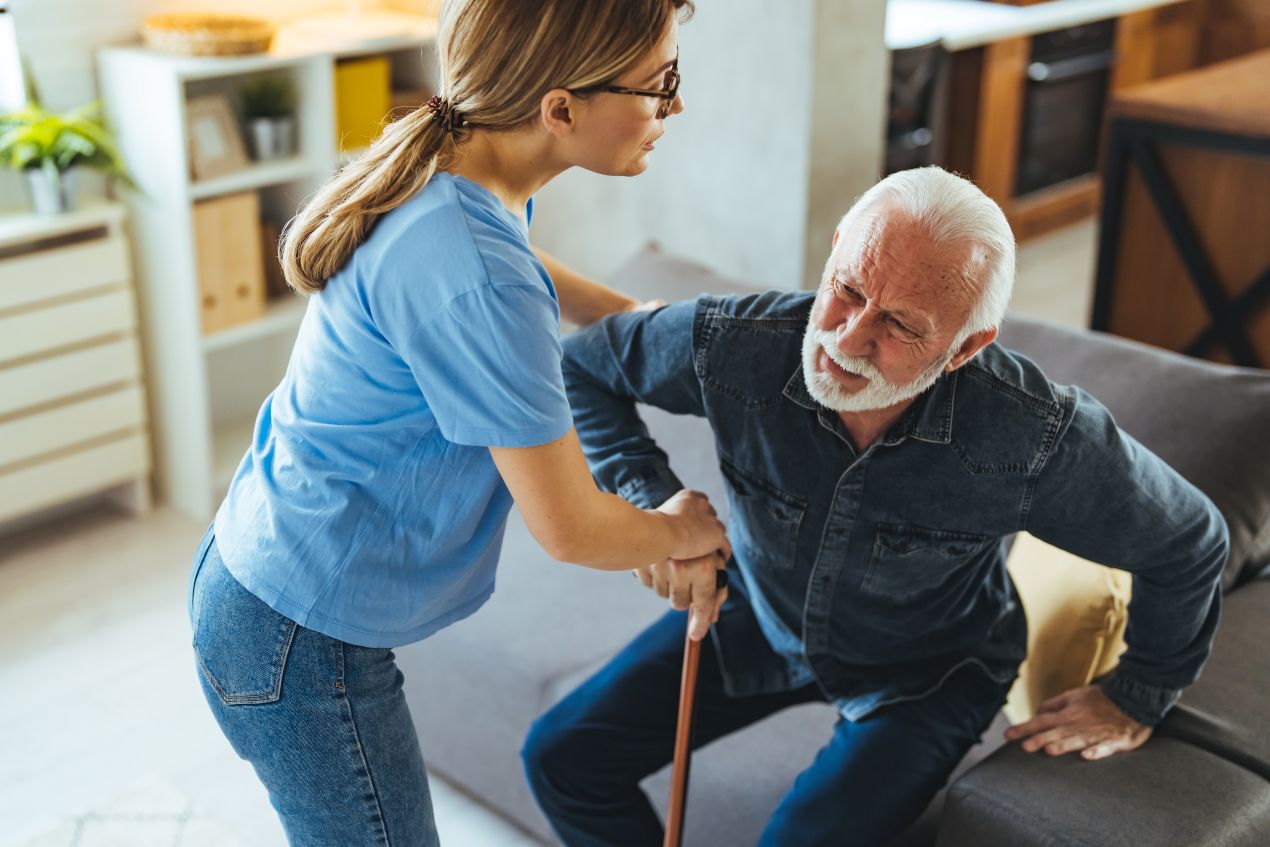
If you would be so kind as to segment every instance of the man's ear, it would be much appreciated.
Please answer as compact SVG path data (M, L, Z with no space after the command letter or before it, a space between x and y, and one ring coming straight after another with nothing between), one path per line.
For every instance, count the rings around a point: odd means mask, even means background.
M570 92L564 89L553 89L544 95L540 104L540 116L544 127L553 135L558 137L570 134L576 126L574 110L578 99Z
M979 351L993 342L998 337L998 329L994 327L989 329L973 333L968 336L944 370L949 373L958 369L973 358Z

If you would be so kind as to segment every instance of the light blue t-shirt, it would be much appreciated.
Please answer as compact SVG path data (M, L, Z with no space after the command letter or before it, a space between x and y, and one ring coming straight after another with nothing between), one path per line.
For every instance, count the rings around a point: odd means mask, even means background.
M350 260L309 303L284 379L262 405L252 441L214 521L218 548L229 570L253 595L305 627L363 647L392 647L416 641L476 611L490 596L511 499L486 448L535 446L561 438L573 426L561 374L558 302L548 274L529 248L526 225L485 188L463 178L440 172L418 195L383 216Z

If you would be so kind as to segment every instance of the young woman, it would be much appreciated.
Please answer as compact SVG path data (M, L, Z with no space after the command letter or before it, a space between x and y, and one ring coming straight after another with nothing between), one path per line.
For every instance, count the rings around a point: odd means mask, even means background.
M668 116L678 113L677 18L691 11L690 0L446 0L438 40L442 92L426 106L390 126L364 157L346 167L308 203L284 235L283 262L290 285L312 295L286 375L261 408L251 446L195 558L189 599L200 678L210 707L237 752L254 765L294 845L435 845L436 839L424 765L391 648L424 638L475 611L490 596L506 517L514 499L535 539L557 560L603 569L632 569L667 558L691 559L728 546L722 527L703 494L681 492L656 511L643 511L596 489L573 430L560 372L559 315L583 324L636 303L579 276L527 243L532 194L573 165L612 176L641 173ZM678 596L715 603L714 574L686 568Z

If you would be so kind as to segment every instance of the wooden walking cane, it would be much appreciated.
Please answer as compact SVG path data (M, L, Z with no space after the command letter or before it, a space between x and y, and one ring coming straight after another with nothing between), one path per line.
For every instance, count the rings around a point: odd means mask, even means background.
M672 774L664 843L664 847L681 847L681 842L687 795L691 754L691 735L696 686L701 646L702 641L693 641L686 632L676 735L673 756ZM716 588L720 590L727 587L727 572L719 569L716 573Z

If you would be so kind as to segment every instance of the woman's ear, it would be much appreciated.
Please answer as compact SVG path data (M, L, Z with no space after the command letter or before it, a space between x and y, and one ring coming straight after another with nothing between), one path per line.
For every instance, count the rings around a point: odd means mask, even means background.
M579 101L572 93L564 89L553 89L544 95L540 104L540 115L543 126L553 135L560 137L570 134L576 126L575 119L575 111Z

